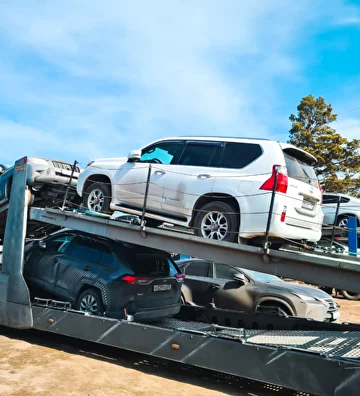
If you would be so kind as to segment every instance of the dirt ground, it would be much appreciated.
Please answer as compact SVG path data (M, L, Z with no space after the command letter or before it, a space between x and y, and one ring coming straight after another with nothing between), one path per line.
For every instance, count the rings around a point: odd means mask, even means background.
M91 396L137 396L152 395L165 396L172 395L176 396L185 395L199 396L242 395L254 396L267 395L297 395L295 392L211 372L138 354L113 349L53 335L31 331L21 332L0 328L0 395L19 396L43 396L47 395L58 396L68 395ZM340 306L342 321L360 323L360 302L337 299Z

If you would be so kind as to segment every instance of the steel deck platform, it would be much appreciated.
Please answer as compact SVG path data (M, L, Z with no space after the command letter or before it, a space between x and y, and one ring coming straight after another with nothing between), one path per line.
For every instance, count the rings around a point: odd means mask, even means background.
M360 332L342 331L285 331L249 330L229 328L203 323L172 319L163 320L155 323L139 323L100 317L88 316L75 311L33 306L34 329L58 334L142 353L183 363L285 387L316 395L328 396L333 395L342 396L357 395L360 385Z

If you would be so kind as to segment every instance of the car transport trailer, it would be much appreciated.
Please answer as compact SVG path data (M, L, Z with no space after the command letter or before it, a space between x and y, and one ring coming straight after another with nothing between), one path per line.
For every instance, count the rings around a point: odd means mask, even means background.
M177 317L148 323L133 322L130 317L120 320L101 316L91 316L72 309L69 303L37 298L31 300L28 288L22 274L27 219L62 227L67 227L106 237L160 249L178 252L226 263L241 262L242 267L329 286L360 292L360 259L341 256L270 250L266 252L261 248L207 240L167 230L154 229L64 210L32 208L27 209L26 158L16 161L3 245L2 270L0 274L0 325L22 329L32 328L125 349L297 390L315 395L357 395L360 387L360 325L323 323L299 318L285 318L264 313L250 314L217 309L211 304L204 308L184 306Z

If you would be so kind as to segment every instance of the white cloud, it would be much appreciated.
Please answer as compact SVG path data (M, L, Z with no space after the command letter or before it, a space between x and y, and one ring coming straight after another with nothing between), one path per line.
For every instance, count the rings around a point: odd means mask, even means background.
M229 0L224 3L213 0L172 2L166 1L95 1L29 2L23 1L3 1L0 10L2 41L8 55L0 67L0 84L9 115L0 125L2 135L6 134L4 156L14 156L23 149L44 155L56 154L66 159L74 155L84 163L89 157L122 155L157 138L170 135L205 134L245 135L269 138L278 125L282 125L272 109L279 101L276 82L279 77L283 80L298 79L302 71L301 62L292 54L297 39L304 36L307 24L321 16L320 7L307 0L295 4L284 0L273 2L262 0L249 2ZM14 150L17 133L21 133L23 141Z
M357 119L353 117L354 118L349 118L341 119L337 121L330 125L342 136L350 140L355 139L360 139L360 119Z

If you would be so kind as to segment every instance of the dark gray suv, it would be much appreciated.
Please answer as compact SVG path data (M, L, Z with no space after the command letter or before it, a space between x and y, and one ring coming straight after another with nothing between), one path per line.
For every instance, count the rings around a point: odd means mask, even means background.
M329 294L315 287L284 281L276 276L234 266L197 259L177 260L178 267L187 275L182 288L182 295L183 303L189 303L203 306L213 302L218 308L236 310L247 312L260 312L279 313L284 316L296 316L309 318L322 321L334 322L339 320L340 313L336 302Z
M72 230L58 232L38 241L28 243L25 250L24 276L31 290L49 293L62 301L69 301L75 309L92 314L123 318L125 314L133 315L135 320L139 321L170 317L178 313L180 309L181 286L184 276L179 270L168 254L164 252L135 245L111 240Z

